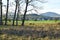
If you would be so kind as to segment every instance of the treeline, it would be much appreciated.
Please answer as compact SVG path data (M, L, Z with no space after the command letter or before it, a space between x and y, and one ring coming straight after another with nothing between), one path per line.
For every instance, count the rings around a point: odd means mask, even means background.
M30 21L30 20L35 21L46 20L60 20L60 17L50 17L41 15L35 14L31 13L33 14L26 14L26 16L25 20ZM14 15L10 14L9 13L8 20L13 20L13 16ZM18 20L20 20L21 21L23 17L23 14L20 14Z
M24 0L23 2L22 0L14 0L16 5L15 5L15 11L14 11L13 20L12 20L13 21L12 24L14 26L14 24L16 19L16 25L18 25L19 14L21 10L20 10L20 5L23 3L25 4L25 8L23 12L24 12L23 17L22 17L22 24L21 25L24 26L24 22L25 22L26 14L29 11L33 10L37 12L37 10L36 9L40 7L35 6L31 3L37 1L42 3L45 3L46 1L43 1L42 0L40 1L40 0ZM6 0L7 1L7 4L6 5L8 6L6 7L6 15L5 15L5 25L7 25L8 17L9 16L8 13L9 13L9 6L10 5L9 2L10 0ZM2 17L3 11L2 10L3 3L2 0L0 0L0 25L3 25L3 17ZM33 7L33 9L30 10L28 10L28 6L32 6ZM34 8L36 8L34 9ZM16 16L16 15L18 15ZM21 3L20 3L21 2Z

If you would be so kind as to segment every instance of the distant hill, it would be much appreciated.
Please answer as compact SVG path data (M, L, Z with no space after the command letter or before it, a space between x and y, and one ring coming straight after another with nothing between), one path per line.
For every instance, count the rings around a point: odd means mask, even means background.
M26 15L34 16L38 16L40 15L36 14L31 13L33 14L28 14Z
M56 19L60 20L60 14L59 14L52 12L45 12L47 13L43 13L39 15L34 13L30 14L26 14L26 18L24 19L29 20L56 20L53 18L58 18ZM12 14L8 14L11 16L8 16L8 19L13 19L13 15ZM19 16L19 20L22 20L23 16L23 14L20 14Z
M54 17L60 17L60 14L59 14L52 12L47 12L45 13L39 14L43 16Z

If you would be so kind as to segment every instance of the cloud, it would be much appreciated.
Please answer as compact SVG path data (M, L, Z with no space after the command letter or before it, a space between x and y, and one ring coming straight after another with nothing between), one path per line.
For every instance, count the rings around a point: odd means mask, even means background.
M40 9L36 9L38 10L38 14L40 14L46 12L55 12L59 14L60 14L60 0L47 0L48 2L44 4L36 3L38 2L35 3L37 7L38 5L39 7L42 6L45 8L41 10ZM12 12L13 10L13 13L15 9L15 5L13 5L9 7L9 12ZM24 8L25 10L25 5L20 7L23 7L21 8L22 12L20 13L23 13ZM3 0L3 5L7 5L6 4L7 1L5 0ZM3 12L4 10L3 14L4 13L6 12L6 8L4 7L3 6ZM31 12L36 13L34 10L32 11L27 13L31 13ZM28 7L28 10L32 8L33 7ZM11 2L15 1L13 0L14 1L10 0L8 0Z

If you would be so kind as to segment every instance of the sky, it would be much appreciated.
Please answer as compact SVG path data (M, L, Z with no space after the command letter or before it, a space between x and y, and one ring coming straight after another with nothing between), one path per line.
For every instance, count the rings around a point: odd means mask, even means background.
M51 12L55 12L59 14L60 14L60 0L48 0L48 1L45 5L44 3L45 7L44 5L44 10L42 11L46 12L51 11Z
M41 7L42 5L43 9L38 9L38 13L39 11L38 15L39 14L47 12L55 12L59 14L60 14L60 0L47 0L48 2L47 3L43 3L35 2L34 3L36 6ZM9 10L10 12L14 10L13 9L16 7L12 5L14 7L9 7ZM3 0L3 4L6 4L6 0ZM3 7L4 11L6 10L5 7ZM31 7L30 7L27 9L31 9ZM35 11L33 11L31 12L35 13ZM12 0L9 1L12 2ZM29 13L29 12L28 11L28 13Z

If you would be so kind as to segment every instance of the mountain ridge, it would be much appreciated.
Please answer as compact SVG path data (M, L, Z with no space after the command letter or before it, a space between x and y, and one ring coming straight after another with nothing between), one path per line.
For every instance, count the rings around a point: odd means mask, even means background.
M60 14L58 14L54 12L47 12L45 13L39 14L43 16L54 17L60 17Z

